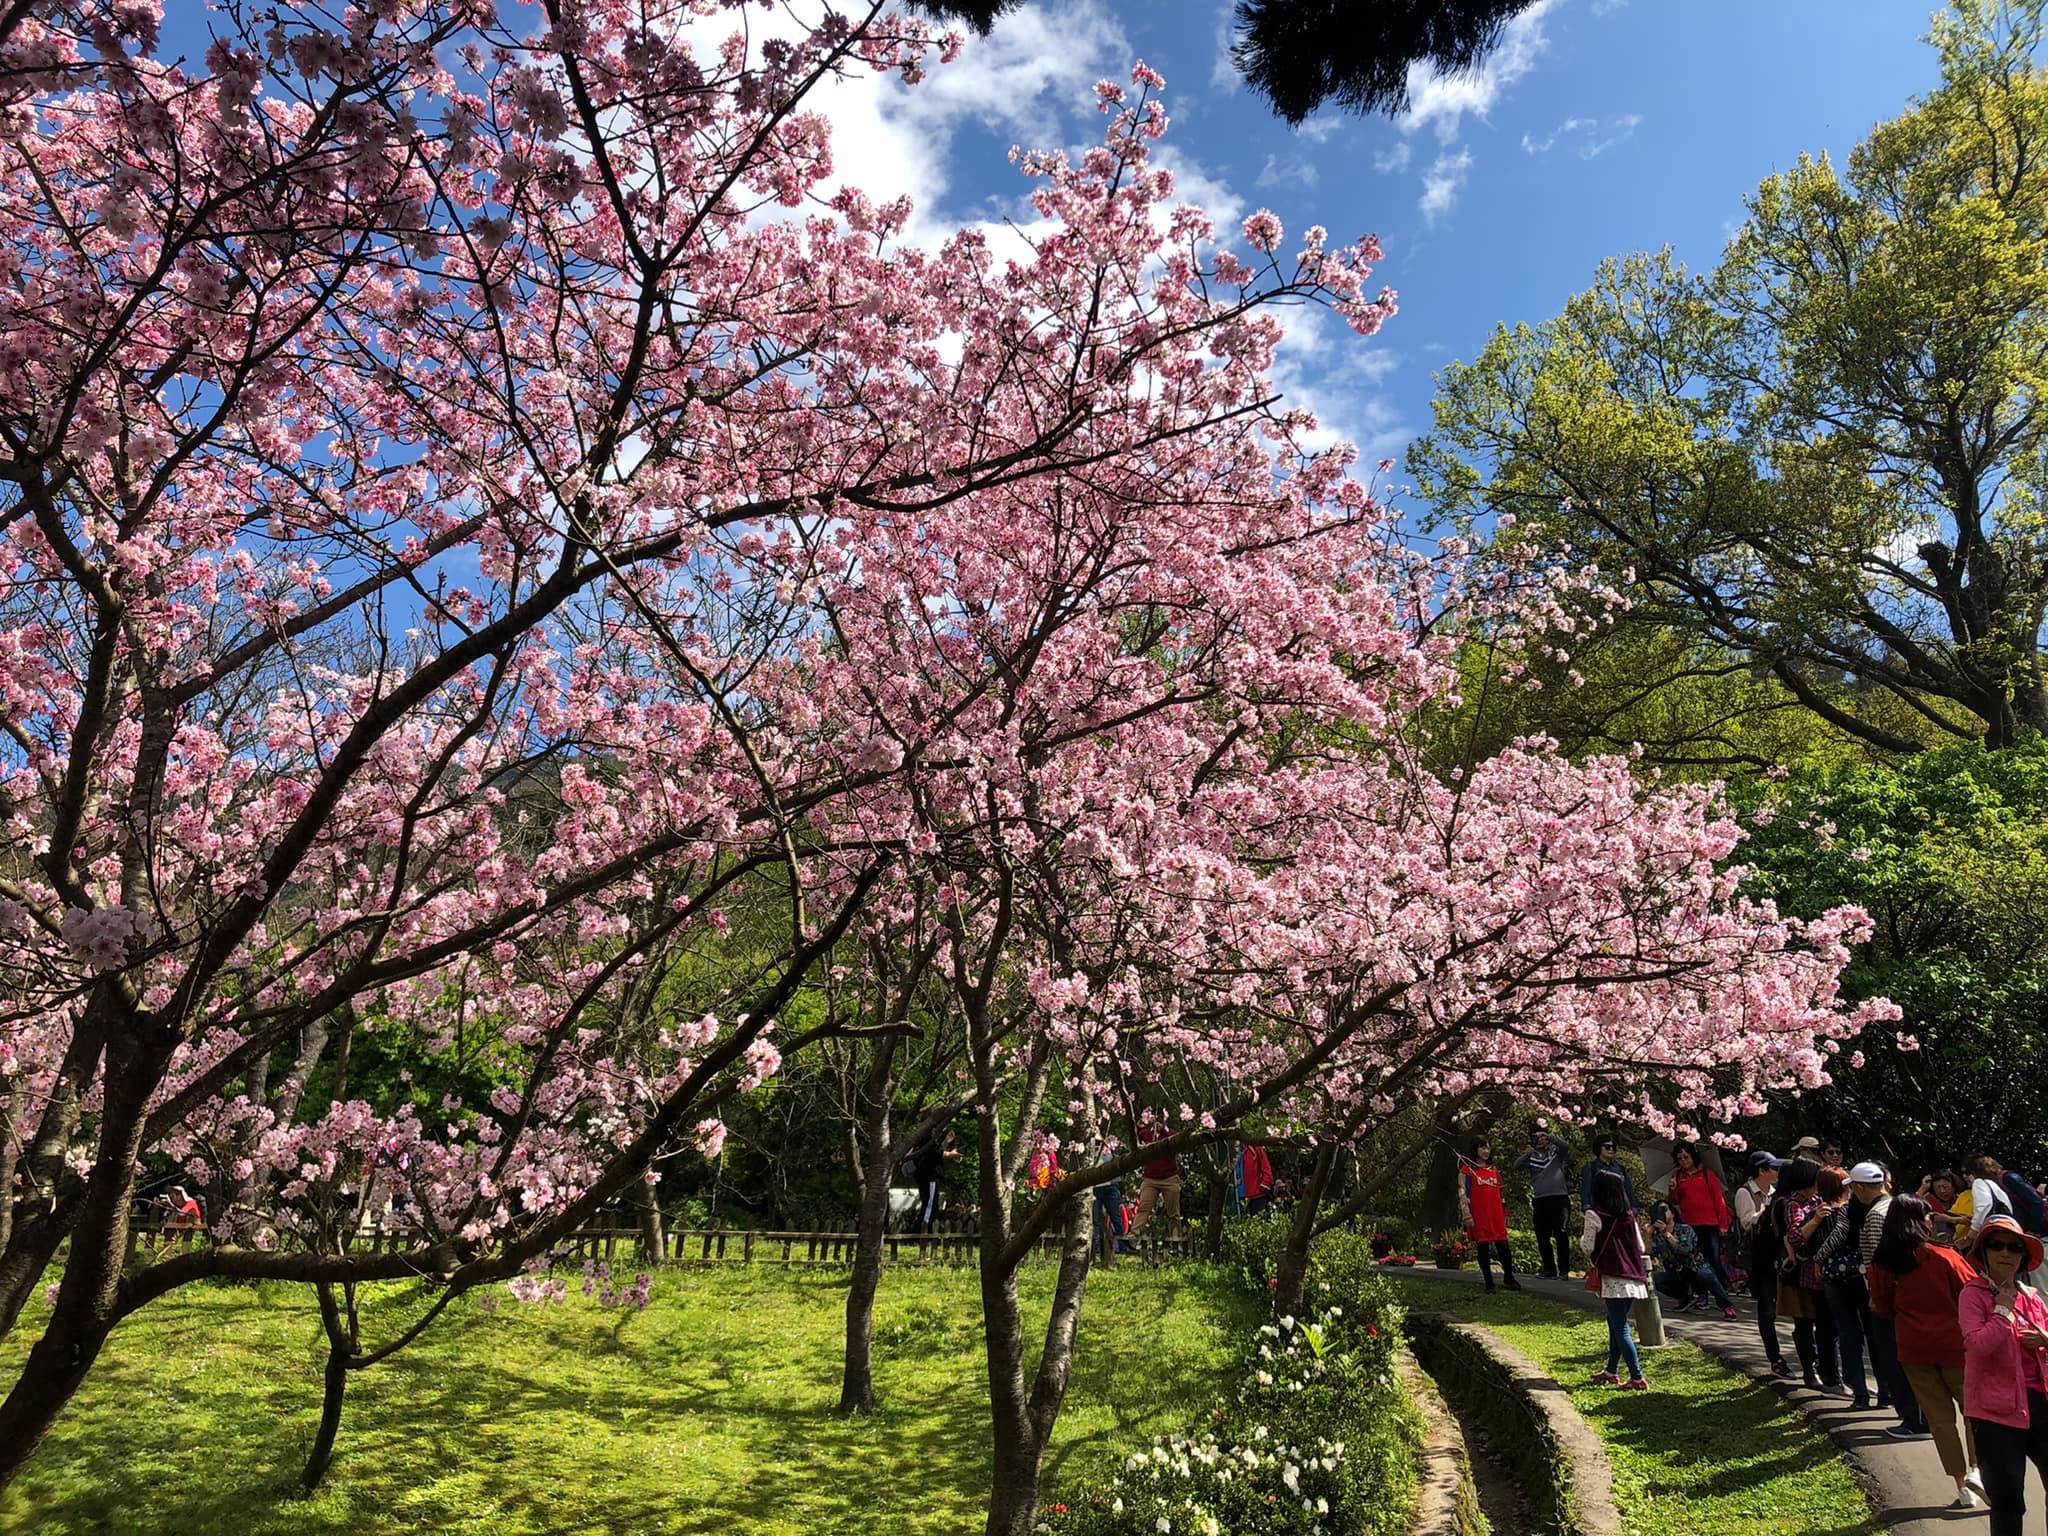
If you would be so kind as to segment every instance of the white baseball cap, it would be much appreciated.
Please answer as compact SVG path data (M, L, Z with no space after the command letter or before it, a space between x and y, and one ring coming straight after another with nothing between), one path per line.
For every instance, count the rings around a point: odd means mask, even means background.
M1857 1164L1851 1169L1848 1176L1849 1182L1861 1184L1882 1184L1889 1178L1886 1169L1880 1164L1873 1161L1865 1161Z

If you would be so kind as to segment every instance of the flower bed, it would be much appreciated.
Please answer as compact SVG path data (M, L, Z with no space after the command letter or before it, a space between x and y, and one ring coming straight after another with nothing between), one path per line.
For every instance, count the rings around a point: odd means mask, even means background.
M1042 1512L1040 1530L1058 1536L1382 1536L1406 1529L1420 1425L1394 1370L1403 1314L1387 1282L1375 1274L1366 1242L1333 1235L1317 1245L1308 1277L1317 1312L1309 1320L1283 1316L1257 1329L1244 1342L1241 1387L1197 1424L1128 1457L1120 1473L1059 1494ZM1271 1223L1243 1223L1260 1229L1234 1242L1247 1284L1263 1296L1279 1233Z

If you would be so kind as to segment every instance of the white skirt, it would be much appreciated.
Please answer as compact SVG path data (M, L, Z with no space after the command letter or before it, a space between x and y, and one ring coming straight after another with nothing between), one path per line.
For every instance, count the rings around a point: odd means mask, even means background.
M1600 1292L1604 1299L1619 1299L1640 1300L1650 1296L1650 1288L1643 1282L1616 1276L1602 1275Z

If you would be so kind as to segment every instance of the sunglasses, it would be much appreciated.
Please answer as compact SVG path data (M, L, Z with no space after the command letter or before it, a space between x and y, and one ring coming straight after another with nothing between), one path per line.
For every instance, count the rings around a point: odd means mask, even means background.
M1993 1241L1982 1244L1982 1251L1986 1253L2006 1253L2024 1256L2028 1252L2027 1248L2023 1245L2002 1241Z

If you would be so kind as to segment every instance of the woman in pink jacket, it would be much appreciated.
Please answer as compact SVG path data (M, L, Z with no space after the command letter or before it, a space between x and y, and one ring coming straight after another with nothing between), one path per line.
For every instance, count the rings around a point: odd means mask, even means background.
M2048 1481L2048 1378L2043 1377L2042 1352L2048 1348L2048 1304L2025 1280L2043 1260L2043 1244L2002 1213L1983 1222L1975 1229L1972 1256L1980 1274L1963 1288L1959 1303L1959 1322L1965 1346L1964 1406L1973 1433L1990 1519L1990 1536L2022 1536L2025 1474L2030 1459Z
M1722 1240L1732 1223L1732 1216L1719 1175L1704 1163L1695 1145L1680 1145L1674 1153L1675 1169L1669 1180L1669 1199L1679 1218L1692 1228L1700 1255L1726 1285L1729 1279L1722 1257Z

